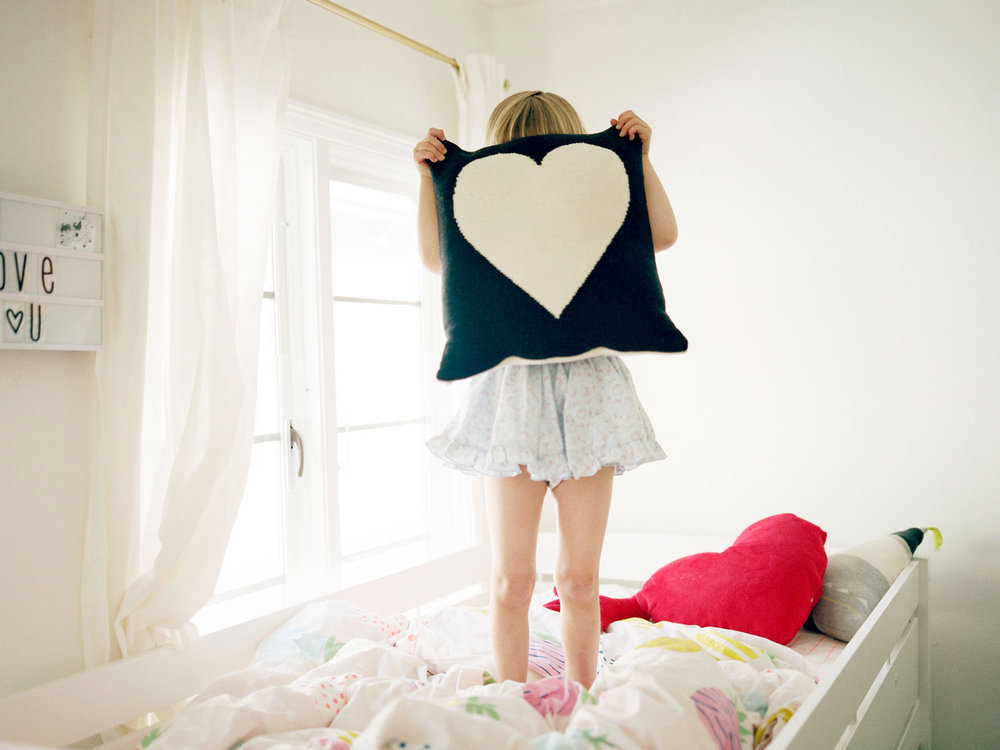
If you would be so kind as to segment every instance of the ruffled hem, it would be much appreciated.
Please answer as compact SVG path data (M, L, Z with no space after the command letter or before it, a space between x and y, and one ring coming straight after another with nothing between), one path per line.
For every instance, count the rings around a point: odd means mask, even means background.
M617 475L640 465L667 456L657 443L647 415L640 404L630 374L619 357L596 357L567 363L505 366L471 379L461 410L443 432L426 443L431 452L448 466L466 473L498 477L517 476L522 465L534 481L547 481L552 487L564 480L592 476L605 466L613 466Z
M563 480L584 478L595 475L602 467L613 466L617 476L646 463L667 458L666 454L655 440L634 440L619 446L600 450L588 455L575 456L571 461L563 454L536 456L531 450L511 450L495 446L485 450L453 441L446 436L439 436L426 442L428 449L449 468L461 471L466 474L493 477L511 477L521 473L521 465L525 466L532 480L547 482L551 488Z

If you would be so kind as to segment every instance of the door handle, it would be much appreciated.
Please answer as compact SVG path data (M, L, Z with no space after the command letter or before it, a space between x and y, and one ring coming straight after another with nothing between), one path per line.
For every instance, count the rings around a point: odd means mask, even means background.
M289 445L289 449L294 450L297 446L299 454L299 466L297 474L298 477L302 477L304 468L304 453L303 440L301 435L289 421L289 434L290 440Z

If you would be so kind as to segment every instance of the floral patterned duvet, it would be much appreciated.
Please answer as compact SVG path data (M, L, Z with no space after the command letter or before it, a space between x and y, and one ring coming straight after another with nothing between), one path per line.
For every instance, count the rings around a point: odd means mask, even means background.
M531 611L531 678L525 684L493 681L487 611L479 608L449 607L427 618L382 617L340 600L311 604L260 644L252 667L217 680L191 702L179 716L145 736L140 745L154 750L206 748L256 750L303 748L346 750L470 748L542 750L600 748L740 750L767 746L815 685L815 672L803 656L765 639L735 632L632 619L615 623L602 635L599 674L590 691L563 677L558 614L533 604Z

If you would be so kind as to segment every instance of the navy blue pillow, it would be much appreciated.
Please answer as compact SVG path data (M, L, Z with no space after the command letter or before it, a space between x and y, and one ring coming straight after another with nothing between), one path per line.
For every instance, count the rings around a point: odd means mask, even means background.
M442 272L444 322L447 340L437 377L445 381L466 378L507 361L532 362L570 360L607 352L677 352L687 350L687 340L667 315L655 261L643 182L641 142L622 138L614 127L593 135L535 135L468 153L448 141L446 159L430 164L437 206Z

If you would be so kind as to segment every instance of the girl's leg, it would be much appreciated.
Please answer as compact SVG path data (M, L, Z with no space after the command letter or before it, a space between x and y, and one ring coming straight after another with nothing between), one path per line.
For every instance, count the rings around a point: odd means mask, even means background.
M552 490L559 506L557 511L559 547L555 571L555 581L560 601L561 625L568 677L590 688L596 676L600 631L598 580L600 558L609 512L614 470L610 465L591 477L562 481Z
M522 473L514 477L490 478L486 479L486 501L492 550L492 568L490 620L493 648L498 674L494 676L500 682L507 680L526 682L529 638L528 611L536 580L535 558L540 515L547 487L545 483L531 480L525 468L521 467Z

